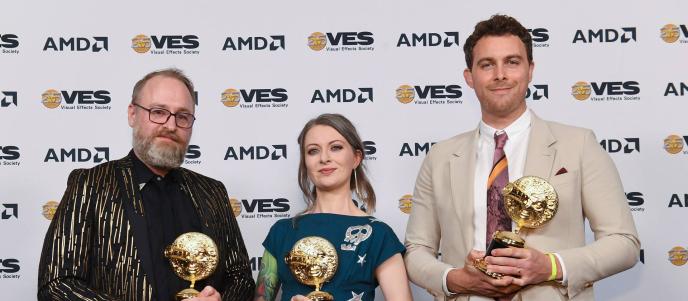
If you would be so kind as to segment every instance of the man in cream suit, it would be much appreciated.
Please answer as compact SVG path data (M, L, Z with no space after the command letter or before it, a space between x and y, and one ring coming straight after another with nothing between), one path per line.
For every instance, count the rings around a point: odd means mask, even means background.
M540 119L526 107L525 96L534 68L531 36L519 22L508 16L497 15L478 24L464 46L467 68L463 73L467 84L474 89L481 106L482 118L478 128L436 144L427 155L417 178L411 215L407 226L405 259L410 280L434 294L437 300L593 300L593 282L630 268L637 262L640 244L618 173L611 159L598 143L592 131ZM494 230L511 230L512 224L506 215L499 193L504 184L526 175L541 177L553 185L559 197L559 208L552 220L539 229L522 229L520 236L526 240L526 248L497 249L486 257L488 271L506 275L500 279L492 279L473 267L473 261L484 256L484 251ZM595 242L585 245L585 218L595 235Z

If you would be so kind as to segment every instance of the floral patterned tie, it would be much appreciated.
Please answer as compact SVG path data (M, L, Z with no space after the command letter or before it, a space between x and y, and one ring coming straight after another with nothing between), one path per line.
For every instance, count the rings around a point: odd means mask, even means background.
M486 248L490 244L494 232L500 230L511 231L512 223L506 212L503 200L502 190L507 184L509 179L508 172L508 162L503 149L508 137L505 131L499 134L495 133L495 149L493 161L493 166L488 179L487 188L487 219L486 242Z

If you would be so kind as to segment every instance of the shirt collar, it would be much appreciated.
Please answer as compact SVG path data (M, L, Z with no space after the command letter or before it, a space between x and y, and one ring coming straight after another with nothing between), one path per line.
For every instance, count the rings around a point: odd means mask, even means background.
M153 179L159 177L159 176L149 169L136 155L132 149L130 152L130 157L132 158L134 178L136 184L141 188L147 183ZM171 170L162 178L171 180L177 183L181 183L180 174L177 167Z
M522 133L530 127L531 121L531 113L529 109L526 109L523 114L508 126L501 131L506 132L508 137L514 137L519 134ZM479 126L480 137L486 138L490 141L494 141L494 135L498 130L488 125L483 121L481 119Z

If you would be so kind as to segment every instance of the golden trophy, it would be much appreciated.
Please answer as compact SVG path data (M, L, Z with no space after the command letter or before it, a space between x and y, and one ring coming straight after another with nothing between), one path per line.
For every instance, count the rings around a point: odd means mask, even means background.
M202 233L194 232L188 232L177 237L173 243L165 249L164 256L169 259L171 265L174 271L180 278L191 282L190 287L183 290L177 293L175 298L179 301L184 299L196 297L199 293L194 287L196 281L205 279L215 271L218 263L218 252L217 247L211 238Z
M515 228L513 232L505 231L496 231L486 251L486 256L490 255L491 251L498 248L505 248L510 247L523 248L525 245L525 240L518 235L522 228L528 228L532 229L540 227L552 219L556 213L558 206L558 196L553 186L545 180L539 177L533 176L524 176L513 182L508 183L502 191L504 204L508 214L515 224ZM483 258L475 261L474 266L486 274L497 279L501 278L503 275L493 272L487 272L487 262Z
M333 295L320 290L323 284L331 279L337 270L338 264L338 257L335 247L327 240L321 237L314 236L310 236L301 239L295 243L291 250L285 258L285 262L298 282L307 285L315 286L315 291L309 293L306 297L313 301L334 301Z

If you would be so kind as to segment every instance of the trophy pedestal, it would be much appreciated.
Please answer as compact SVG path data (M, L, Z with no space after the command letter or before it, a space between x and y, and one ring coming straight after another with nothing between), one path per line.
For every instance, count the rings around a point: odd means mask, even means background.
M198 296L199 292L196 290L192 288L187 288L177 293L175 296L176 301L180 301Z
M326 292L322 291L314 291L310 293L306 296L306 297L313 301L333 301L334 299L332 295Z
M493 238L490 243L486 251L485 256L490 256L493 249L495 249L512 247L517 248L523 248L525 244L525 241L515 233L507 231L497 231L493 234ZM489 276L496 279L500 279L504 276L499 273L487 271L487 263L484 258L476 259L473 264L476 268L484 273Z
M502 274L494 272L488 272L487 269L487 263L484 258L480 258L480 259L475 260L473 265L479 270L485 274L493 278L497 279L501 279L503 276Z

